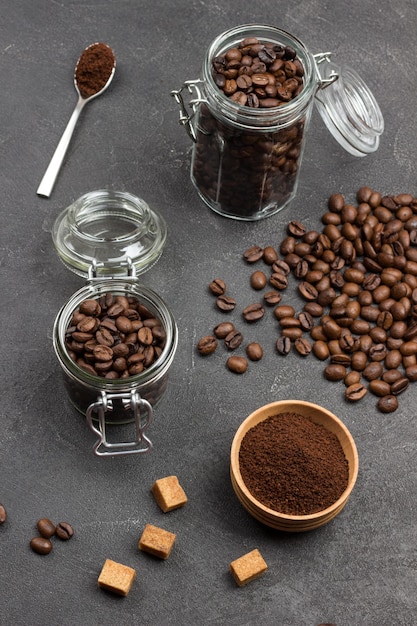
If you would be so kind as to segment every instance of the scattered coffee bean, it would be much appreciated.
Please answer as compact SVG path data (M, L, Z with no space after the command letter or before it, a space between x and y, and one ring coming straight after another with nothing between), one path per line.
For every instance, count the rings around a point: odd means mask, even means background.
M5 508L3 504L0 503L0 525L4 523L7 519L7 513Z
M379 399L377 404L377 408L383 413L390 413L396 411L398 408L398 398L394 395L388 395Z
M265 292L263 298L265 303L269 306L274 306L278 304L281 300L281 296L279 292L277 291L271 290L267 292Z
M265 311L264 307L259 303L254 303L244 308L242 314L244 318L247 322L255 322L263 318Z
M312 350L312 346L309 340L303 337L297 337L294 342L294 346L297 352L302 356L308 356Z
M263 350L261 346L258 342L250 342L246 347L246 353L249 359L253 361L258 361L262 359L263 355Z
M38 520L37 524L37 528L41 536L48 539L54 535L56 529L55 525L50 519L46 518L42 518Z
M235 307L236 305L236 301L231 297L227 296L223 294L223 295L219 296L216 301L216 304L219 309L224 312L228 312L232 311Z
M235 327L234 327L233 323L229 322L221 322L223 323L219 323L214 329L213 332L216 337L220 339L224 339L229 333L233 331Z
M198 352L203 356L211 354L216 350L217 346L217 341L215 337L211 335L207 335L200 339L197 345Z
M53 547L50 539L40 536L38 537L34 537L30 542L30 546L33 551L41 555L46 555L50 553Z
M345 395L346 399L352 402L358 401L362 399L367 393L366 387L362 384L358 382L346 388Z
M245 251L243 255L244 260L249 263L254 263L262 259L264 250L261 247L257 246L252 246Z
M235 329L233 329L224 339L224 343L226 347L230 350L234 350L238 348L242 343L243 339L243 336L241 332Z
M210 282L209 287L210 291L215 295L217 296L222 295L226 292L226 286L225 282L221 279L217 278Z
M282 335L277 339L276 344L276 346L277 352L283 356L284 356L288 355L291 350L291 342L290 338Z
M67 522L59 522L56 527L55 533L58 538L62 540L68 540L72 538L74 534L74 530L72 526Z
M227 359L226 364L229 370L237 374L242 374L246 372L248 368L248 363L246 358L241 356L232 356Z
M256 271L251 275L250 279L250 283L252 288L256 290L262 290L265 286L267 283L267 278L264 272L260 271Z

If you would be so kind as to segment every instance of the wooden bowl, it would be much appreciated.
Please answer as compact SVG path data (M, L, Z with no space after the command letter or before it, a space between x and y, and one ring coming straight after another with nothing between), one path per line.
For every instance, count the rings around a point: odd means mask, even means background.
M333 414L324 408L309 402L293 400L286 400L273 402L258 409L246 418L237 431L234 437L231 448L230 471L232 486L239 500L244 507L255 519L268 526L282 531L301 532L315 529L327 523L336 517L347 503L357 478L359 465L356 445L350 433L344 424ZM314 422L323 426L333 433L338 437L348 463L348 484L342 495L329 507L316 513L305 515L289 515L270 509L257 500L247 488L242 478L239 465L239 452L242 440L247 432L257 424L271 416L283 413L294 413L309 418Z

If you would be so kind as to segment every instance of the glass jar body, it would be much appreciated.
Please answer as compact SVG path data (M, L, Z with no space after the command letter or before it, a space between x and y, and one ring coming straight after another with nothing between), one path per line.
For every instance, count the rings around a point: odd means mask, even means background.
M178 333L176 324L172 314L163 300L153 291L139 284L136 279L119 279L90 281L87 285L75 293L59 312L55 321L53 333L53 346L62 370L63 379L69 400L77 410L84 414L92 404L109 394L129 398L129 394L135 392L154 407L162 397L167 387L169 370L175 355L178 341ZM159 320L166 334L165 345L158 359L148 368L139 374L126 378L108 379L92 375L77 364L70 355L66 343L66 335L74 312L85 299L97 299L109 293L115 296L123 296L136 298ZM116 400L107 406L106 423L122 424L134 421L134 416L126 406L126 402Z
M283 209L292 199L296 193L307 131L318 83L314 58L300 41L284 31L271 26L244 25L230 30L217 38L210 47L204 60L201 84L201 101L196 110L194 129L195 135L191 166L191 179L200 196L209 207L223 216L243 220L258 220L269 216ZM293 47L304 69L303 90L292 101L270 108L254 108L238 104L225 96L215 83L212 73L212 60L236 46L244 39L254 37L263 42Z

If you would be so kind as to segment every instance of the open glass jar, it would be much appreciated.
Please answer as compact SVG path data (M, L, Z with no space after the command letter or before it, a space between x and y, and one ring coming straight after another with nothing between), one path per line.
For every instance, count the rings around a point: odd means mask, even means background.
M377 150L384 124L381 112L372 94L354 70L342 70L330 60L330 53L312 55L302 42L290 34L273 26L248 24L230 29L216 38L209 48L204 59L201 79L185 81L181 89L171 92L180 107L180 123L185 126L194 143L192 152L191 179L201 198L214 211L224 216L241 220L259 220L280 211L295 197L306 136L314 101L331 133L352 155L363 156ZM291 78L289 73L283 76L283 65L296 63L298 69ZM297 83L290 98L281 87L290 81ZM251 63L259 47L267 51L256 57L257 65L253 73ZM191 114L183 97L183 90L190 95ZM242 51L242 59L236 59L229 51ZM277 89L281 95L269 96L268 88Z
M94 447L95 455L104 456L147 452L153 446L145 432L152 420L153 409L161 398L167 386L169 370L175 355L178 341L178 331L173 315L161 297L157 293L138 282L137 274L145 271L159 259L166 240L166 226L162 217L142 200L126 192L99 190L85 194L59 215L54 224L52 234L54 243L60 257L66 266L87 279L86 284L71 297L56 316L53 333L53 345L62 370L65 387L70 400L77 410L86 415L88 426L98 437ZM116 356L115 345L125 342L128 347L126 358L144 349L139 342L120 333L116 326L120 315L135 322L136 335L140 326L148 327L146 342L152 354L143 369L132 374L120 367L120 376L109 361L101 361L103 370L94 370L89 364L97 344L105 347ZM111 441L107 432L107 425L134 423L135 435L132 441ZM85 328L74 326L74 314L85 301L98 303L91 315L81 314L82 319L93 324L85 335ZM110 311L111 304L122 301L127 303L123 311L116 308ZM156 336L163 337L157 350L152 347ZM97 340L97 332L101 332L100 341ZM143 361L141 353L137 358Z

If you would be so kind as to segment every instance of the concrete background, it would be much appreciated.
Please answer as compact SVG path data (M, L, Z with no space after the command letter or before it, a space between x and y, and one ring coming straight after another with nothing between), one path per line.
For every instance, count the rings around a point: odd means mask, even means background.
M407 192L416 195L417 110L416 106L417 4L411 0L271 2L205 2L201 0L104 0L100 2L29 0L1 0L0 39L0 157L1 221L0 236L1 318L0 499L8 511L8 521L0 527L0 624L20 626L66 626L119 624L180 625L247 625L314 626L326 621L342 626L412 626L417 623L416 580L416 388L412 385L400 398L400 410L388 416L378 413L371 395L355 406L343 401L343 385L325 382L320 362L292 354L283 360L273 350L277 329L270 320L244 330L265 345L265 358L240 377L227 372L223 350L205 360L196 355L196 341L222 319L206 287L213 277L222 277L245 302L249 272L240 255L250 245L278 244L289 220L296 219L317 230L329 195L337 190L353 203L357 188L366 184L384 194ZM207 46L226 28L250 22L271 23L296 35L313 52L332 51L337 61L358 69L379 102L387 125L378 152L362 160L346 154L330 135L316 112L312 116L297 199L284 212L259 223L240 223L217 216L201 203L189 180L191 141L178 123L178 109L169 92L187 79L197 78ZM168 387L149 432L155 451L144 457L98 459L91 452L94 436L66 398L51 338L57 311L84 282L61 265L51 240L51 227L59 212L84 193L104 186L133 192L161 211L169 225L168 243L161 259L141 280L163 296L173 311L179 327L179 344ZM360 461L359 479L347 506L336 520L311 534L289 535L267 529L250 517L236 499L229 480L229 450L236 429L248 414L265 403L286 398L309 400L325 406L343 420L356 440ZM85 46L100 39L114 48L118 62L115 80L107 93L84 109L51 199L37 198L36 189L77 100L72 83L74 64ZM53 553L42 558L28 548L38 519L44 516L73 523L76 536L67 544L55 542ZM136 568L138 577L128 597L121 600L97 589L97 578L106 557ZM155 478L176 473L190 500L185 507L164 516L149 493ZM137 542L148 521L178 534L170 559L161 562L137 551ZM262 579L238 589L228 571L230 562L257 546L270 567ZM297 302L289 290L286 302Z

